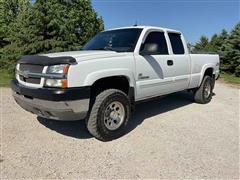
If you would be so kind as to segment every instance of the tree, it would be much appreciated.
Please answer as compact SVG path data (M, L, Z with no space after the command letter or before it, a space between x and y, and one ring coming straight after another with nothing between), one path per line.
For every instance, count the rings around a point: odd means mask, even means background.
M17 18L16 22L12 23L7 40L12 43L3 48L3 59L5 60L8 68L13 66L21 55L30 54L35 54L53 52L72 50L77 50L98 32L104 29L103 21L101 17L99 17L92 7L90 0L37 0L33 6L20 14Z
M19 14L29 8L30 4L28 0L0 0L0 48L4 47L4 46L9 43L4 39L7 37L8 32L8 28L10 25L10 24L14 22Z
M198 51L211 52L215 52L219 54L220 56L220 62L221 66L220 67L221 71L222 71L233 74L236 76L240 77L240 24L239 22L229 34L226 30L224 30L219 34L215 34L212 36L210 42L207 37L203 36L200 39L195 45L194 48L194 52Z
M235 27L230 33L228 38L227 38L225 42L221 47L219 52L220 52L222 58L223 70L230 73L234 74L239 77L240 75L240 23L238 23Z
M199 41L196 43L194 47L194 51L207 52L213 52L218 53L221 47L225 42L228 37L229 36L227 31L223 29L221 33L218 35L219 34L215 34L211 37L210 41L206 36L201 36Z
M221 66L220 69L224 71L225 63L224 65L225 56L224 52L221 51L222 46L225 44L226 44L226 42L229 37L229 35L227 31L223 29L221 33L219 34L214 34L211 39L209 46L210 47L210 51L214 52L219 54L220 58L220 62Z
M221 33L218 35L217 34L213 35L212 39L211 37L211 42L210 42L215 49L219 49L219 47L220 47L224 44L226 40L229 36L228 32L224 29L223 29Z
M194 49L193 51L196 52L208 52L210 48L209 39L205 36L201 36L199 41L195 44Z
M29 0L0 0L0 69L7 68L9 65L9 61L8 63L7 59L4 59L4 48L8 46L6 45L10 45L11 41L8 39L10 32L11 28L13 25L17 20L19 15L30 8L30 4ZM8 49L11 51L6 51L12 56L11 49L7 48ZM16 48L15 51L17 48L17 46L15 44Z

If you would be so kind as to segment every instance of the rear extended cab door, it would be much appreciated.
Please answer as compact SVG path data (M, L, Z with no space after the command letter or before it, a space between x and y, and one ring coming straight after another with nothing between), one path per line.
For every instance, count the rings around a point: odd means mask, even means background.
M173 79L172 86L173 84L172 89L175 91L180 91L188 88L191 76L191 60L185 40L183 36L180 32L171 31L167 31L168 37L168 42L170 45L170 53L169 57L173 62L173 64L170 70L170 75Z
M167 94L178 91L183 90L188 88L190 77L190 59L184 39L180 33L176 32L170 32L159 29L150 29L143 31L135 50L134 54L136 67L135 77L136 79L136 101L152 97ZM139 54L142 44L148 41L149 36L153 35L155 33L156 38L160 40L159 44L162 46L166 46L167 50L163 51L158 54L152 55L143 55L145 56ZM171 45L171 42L175 44L180 37L181 43L175 45ZM183 50L177 49L182 43Z

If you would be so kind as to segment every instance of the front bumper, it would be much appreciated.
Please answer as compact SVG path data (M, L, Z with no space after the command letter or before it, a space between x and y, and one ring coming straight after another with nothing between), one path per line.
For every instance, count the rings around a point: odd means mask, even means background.
M24 86L20 84L14 79L11 83L11 87L13 91L13 96L16 102L24 109L39 116L50 119L61 120L77 120L84 119L86 116L89 108L90 94L90 87L72 88L65 89L45 88L31 88Z

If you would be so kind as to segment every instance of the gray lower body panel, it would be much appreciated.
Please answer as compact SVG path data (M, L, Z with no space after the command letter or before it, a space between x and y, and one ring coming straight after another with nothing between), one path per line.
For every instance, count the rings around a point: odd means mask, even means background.
M80 120L86 118L88 112L89 104L89 99L85 99L70 101L51 101L33 98L25 97L27 96L20 95L14 92L13 91L13 96L16 102L25 110L44 118L52 119L57 120L69 120L71 121L76 120Z

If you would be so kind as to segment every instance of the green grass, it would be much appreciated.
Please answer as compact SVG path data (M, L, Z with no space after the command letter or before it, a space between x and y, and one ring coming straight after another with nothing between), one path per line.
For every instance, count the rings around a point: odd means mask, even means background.
M220 79L222 79L226 82L233 84L235 84L240 85L240 77L237 77L233 75L225 73L223 73L220 75Z
M5 87L9 86L10 82L14 77L5 70L0 70L0 87Z

